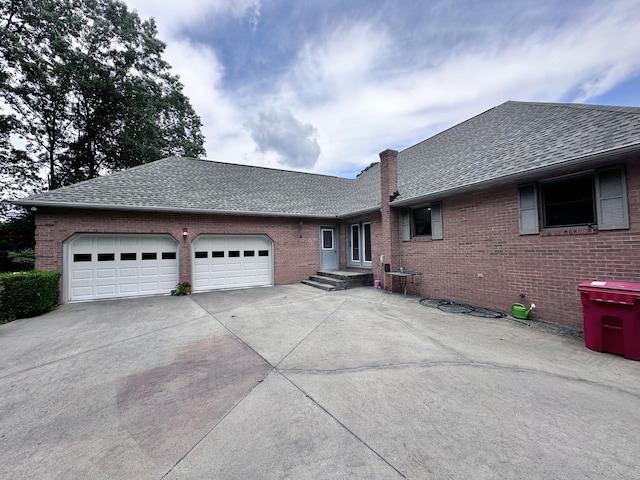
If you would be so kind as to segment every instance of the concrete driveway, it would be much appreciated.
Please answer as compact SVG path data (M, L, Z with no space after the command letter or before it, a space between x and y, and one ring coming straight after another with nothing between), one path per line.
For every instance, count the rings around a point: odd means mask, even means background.
M640 470L640 362L588 350L580 339L545 333L506 319L482 319L447 313L420 305L418 299L367 288L328 293L301 285L270 288L65 305L45 315L0 326L0 479L43 479L335 479L636 479Z

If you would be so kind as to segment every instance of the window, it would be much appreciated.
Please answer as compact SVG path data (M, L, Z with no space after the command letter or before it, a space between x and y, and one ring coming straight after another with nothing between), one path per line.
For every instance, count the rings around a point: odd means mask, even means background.
M137 258L137 254L134 252L130 253L121 253L120 256L120 260L123 261L135 261Z
M262 257L268 257L269 255L269 251L267 250L260 250L258 253L259 256Z
M626 181L624 166L617 166L598 170L585 174L537 183L524 184L518 187L519 232L521 235L538 234L540 230L539 224L541 219L543 228L562 228L586 226L597 226L597 230L629 229L629 223Z
M360 224L355 224L351 226L351 260L354 262L360 262Z
M427 206L421 206L410 209L403 210L401 213L401 241L409 241L415 237L429 237L433 240L438 240L443 239L443 231L442 204L439 202L435 202Z
M115 254L113 253L98 253L97 255L97 259L99 262L108 261L114 261L115 259Z
M244 251L243 254L244 257L254 257L255 255L255 251Z
M224 258L224 251L212 251L211 253L211 257L214 258Z
M197 251L195 252L194 253L194 257L197 259L208 258L208 252L206 251Z
M430 236L432 232L431 223L431 207L421 207L423 208L412 209L413 225L413 236Z
M544 226L545 228L558 227L565 227L596 224L594 196L594 177L590 175L541 184Z
M176 252L162 252L162 259L165 260L175 260L176 258Z
M156 260L157 258L157 253L155 252L150 252L146 253L142 253L141 258L143 260Z
M235 258L240 257L240 251L229 251L228 253L228 257L231 258Z
M91 262L92 255L90 254L74 254L73 261L76 262Z
M363 244L364 248L364 262L371 262L371 223L364 223L363 226L364 236L364 240Z
M334 249L333 240L333 230L329 229L322 229L322 249L327 250L332 250Z

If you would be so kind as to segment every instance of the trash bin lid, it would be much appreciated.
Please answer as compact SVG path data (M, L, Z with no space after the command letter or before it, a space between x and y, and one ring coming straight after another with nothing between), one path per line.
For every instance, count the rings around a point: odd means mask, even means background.
M579 284L578 290L596 289L599 290L610 290L623 291L629 293L635 293L640 295L640 283L634 282L625 282L605 280L586 280Z

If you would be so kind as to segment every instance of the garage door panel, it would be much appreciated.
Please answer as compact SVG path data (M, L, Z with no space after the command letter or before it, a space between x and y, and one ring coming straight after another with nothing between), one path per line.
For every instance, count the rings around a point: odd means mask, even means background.
M96 278L99 279L115 279L116 275L116 270L114 269L105 269L101 268L96 271Z
M161 266L160 269L160 273L162 276L171 275L177 274L178 270L176 266Z
M109 284L105 285L97 285L96 289L96 293L101 296L105 296L114 295L116 294L116 288L115 284Z
M69 274L68 301L81 301L102 298L127 297L154 294L168 294L178 281L178 242L167 235L148 234L130 235L83 234L71 241L65 251Z
M95 243L96 245L101 247L110 246L115 246L117 241L117 237L97 237Z
M140 276L144 278L145 277L156 277L158 276L160 272L158 267L154 266L148 266L146 267L142 267L140 270Z
M85 286L87 287L77 287L73 289L73 295L80 298L87 297L91 297L93 294L93 288L89 286Z
M86 249L87 247L90 248L92 247L94 243L94 239L89 237L83 237L85 238L80 238L75 241L74 244L77 249L80 250L84 247Z
M135 293L138 291L138 287L137 283L125 284L120 283L120 286L119 291L124 294L130 294Z
M77 280L88 280L92 278L93 278L93 271L91 270L77 270L72 273L72 279Z
M273 285L273 268L271 259L272 243L270 239L263 235L203 235L195 239L192 248L192 261L194 262L193 291L203 291L217 289ZM203 253L199 253L199 258L195 258L195 252L208 252L205 259Z
M141 288L143 292L150 292L158 290L159 284L158 282L142 282L141 287L143 288Z
M120 268L119 273L119 278L137 277L138 275L138 269L136 268Z

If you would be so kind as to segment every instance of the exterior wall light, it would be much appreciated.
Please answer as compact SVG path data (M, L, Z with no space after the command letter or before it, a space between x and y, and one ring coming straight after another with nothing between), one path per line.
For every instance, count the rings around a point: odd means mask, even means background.
M183 228L182 236L183 234L183 239L186 241L188 235L188 231L186 227Z

